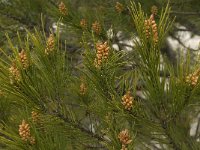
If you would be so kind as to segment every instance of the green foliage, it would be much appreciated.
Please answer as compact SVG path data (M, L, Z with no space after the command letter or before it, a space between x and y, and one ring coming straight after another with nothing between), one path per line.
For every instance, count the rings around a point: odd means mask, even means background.
M66 9L70 12L66 15L62 15L56 7L52 8L53 14L65 24L66 28L70 28L82 39L81 44L77 44L83 48L81 63L82 64L74 67L74 62L70 60L71 56L68 54L66 46L67 42L63 40L64 27L59 21L57 33L47 33L43 30L34 29L30 30L26 30L26 36L17 34L17 46L13 43L12 39L7 36L10 52L1 49L2 56L0 60L0 81L1 99L0 108L3 115L0 124L0 135L1 147L7 149L33 149L38 150L56 149L60 150L67 149L106 149L113 150L125 147L129 149L152 149L158 146L162 149L187 150L190 149L198 150L200 146L197 141L198 137L198 130L195 137L189 135L191 120L196 117L191 114L199 110L199 81L198 83L199 70L195 71L198 66L191 69L190 55L180 59L175 66L170 63L170 60L161 53L161 49L167 33L172 26L173 22L169 14L171 10L169 4L161 11L158 16L153 16L147 38L145 20L149 19L149 15L144 12L141 4L131 1L127 10L131 15L132 19L129 23L134 23L136 34L134 35L135 51L132 53L121 51L117 51L111 47L116 41L108 37L107 32L114 21L118 16L126 14L119 14L110 19L110 23L103 24L109 16L102 11L101 19L96 16L90 18L88 28L83 29L79 23L80 19L84 16L80 13L86 10L74 12L69 2ZM30 127L30 134L25 142L21 134L21 130L24 120ZM91 25L95 20L99 21L102 26L102 32L98 34L91 30ZM125 143L119 136L122 131L128 131L128 135ZM125 69L132 63L137 65L130 72ZM104 54L108 47L109 53L105 59ZM127 108L126 100L132 103ZM107 40L106 48L101 46ZM31 4L29 0L22 5ZM99 4L92 1L90 4L93 5ZM41 6L45 3L48 1L41 1ZM111 3L103 3L106 5L111 5ZM101 60L99 64L97 62L98 58ZM38 11L38 6L33 7ZM31 138L36 140L32 143ZM192 75L192 79L187 75Z

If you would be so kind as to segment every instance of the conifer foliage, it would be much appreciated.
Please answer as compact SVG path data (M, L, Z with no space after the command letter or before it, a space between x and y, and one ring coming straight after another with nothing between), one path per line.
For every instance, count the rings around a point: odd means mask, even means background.
M109 29L102 25L102 20L97 19L92 23L88 23L86 18L80 19L80 24L74 24L73 17L76 17L68 5L63 2L59 3L56 11L62 22L74 28L77 32L82 30L81 45L83 49L81 65L74 67L73 63L70 59L67 50L63 51L63 42L60 37L62 30L59 29L60 21L56 32L47 34L40 30L26 31L27 35L25 39L18 34L18 46L14 45L11 39L7 36L8 41L11 52L0 49L2 55L0 59L0 99L3 100L7 109L0 110L8 115L1 118L0 127L0 149L26 150L31 149L35 150L94 149L124 150L145 149L160 149L187 150L191 149L196 150L200 149L198 128L195 137L190 136L190 127L191 121L195 116L191 114L198 110L199 106L199 66L191 66L189 57L183 58L174 67L169 61L160 51L166 35L173 23L173 17L171 20L169 15L170 9L169 5L160 10L155 6L152 7L151 16L144 12L140 4L130 0L130 4L128 7L118 2L112 6L120 16L126 10L133 19L129 21L134 24L133 28L137 33L134 38L135 48L134 52L137 56L136 60L132 53L117 51L112 47L112 41L107 33ZM126 71L125 68L132 62L138 65L132 70ZM138 95L138 90L142 93Z

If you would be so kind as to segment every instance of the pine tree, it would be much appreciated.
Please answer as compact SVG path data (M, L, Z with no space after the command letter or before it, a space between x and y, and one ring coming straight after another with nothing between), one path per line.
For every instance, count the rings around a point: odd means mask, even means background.
M198 64L191 63L189 53L178 60L175 65L171 63L169 58L161 52L167 34L173 25L174 19L170 17L171 9L169 3L159 12L155 6L151 8L151 13L144 12L141 4L131 1L127 6L123 3L117 2L114 8L117 17L129 13L129 20L124 16L128 24L134 24L134 29L131 36L134 40L135 48L134 52L117 51L111 46L116 42L107 31L112 31L115 24L111 27L107 21L117 20L114 18L107 20L108 15L97 16L97 18L87 18L72 10L69 4L62 2L53 7L55 18L60 18L57 24L58 29L54 32L50 30L44 31L44 25L37 29L26 30L24 34L17 33L17 40L15 41L7 35L7 41L10 52L5 49L0 49L2 56L0 60L0 81L1 110L4 113L0 123L0 145L2 149L40 149L44 150L83 149L103 149L116 150L151 149L198 150L200 146L198 141L199 137L199 129L197 127L195 136L190 136L190 125L195 117L194 113L198 114L199 106L199 82L198 78L200 73ZM83 50L81 56L81 63L75 66L66 47L68 41L63 41L63 34L66 28L71 28L81 41L79 45ZM104 6L98 8L104 14ZM130 65L134 67L127 71ZM48 4L46 0L41 2Z

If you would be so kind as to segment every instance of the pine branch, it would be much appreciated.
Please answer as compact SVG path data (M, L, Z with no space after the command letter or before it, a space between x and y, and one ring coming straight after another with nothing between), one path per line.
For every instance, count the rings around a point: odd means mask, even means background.
M28 23L25 19L19 18L15 16L13 16L9 14L7 14L0 12L1 15L11 19L20 23L27 26L32 29L33 28L37 25L36 23L32 22L31 23L30 19Z
M178 38L171 33L169 33L172 38L178 41L179 44L188 50L197 51L199 51L200 49L195 49L185 46L185 44L179 39L181 38Z
M174 150L180 150L182 149L178 146L180 145L177 145L174 141L174 140L169 132L168 125L166 121L165 120L161 120L161 126L164 130L164 132L168 139Z
M200 15L200 12L184 12L174 11L169 12L172 14L181 15Z
M104 148L105 150L105 147L101 145L95 145L97 146L91 145L89 145L82 143L84 146L84 147L88 149L88 148L91 149L95 149L95 150Z
M181 18L177 18L177 22L178 22L182 25L186 27L189 31L193 33L193 34L200 35L200 32L196 24L191 22L191 21L183 17Z
M61 114L60 113L56 113L56 117L60 118L61 119L65 122L70 124L71 125L75 128L79 130L84 133L85 133L91 137L97 139L99 141L108 141L106 140L101 136L92 132L91 131L86 129L79 124L73 123L72 120L71 122L69 118L67 118Z
M198 118L198 123L196 128L195 137L197 138L199 134L200 124L200 118Z

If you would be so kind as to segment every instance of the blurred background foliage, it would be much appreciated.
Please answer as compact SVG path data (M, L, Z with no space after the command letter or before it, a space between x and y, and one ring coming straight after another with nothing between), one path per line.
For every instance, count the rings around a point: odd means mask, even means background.
M64 0L69 12L69 17L60 21L64 23L62 33L62 39L67 41L68 50L74 54L75 52L79 52L80 47L77 41L79 41L77 32L80 31L80 35L83 33L79 25L80 24L80 20L84 18L87 22L89 27L96 19L100 22L105 32L112 28L113 35L112 42L117 44L120 50L125 49L125 46L128 46L129 48L133 48L132 45L127 45L127 43L121 42L130 39L131 34L134 29L132 22L130 21L131 17L126 7L130 5L128 0L99 0L95 1L91 0ZM8 33L10 37L14 40L16 40L16 31L20 32L21 36L26 34L25 29L32 30L35 28L42 30L43 27L45 31L47 35L50 33L50 29L56 29L56 23L61 16L59 13L58 8L60 1L56 0L0 0L0 43L1 47L7 47L5 33ZM171 15L172 19L176 15L176 22L174 26L168 36L175 40L185 48L187 48L181 40L177 33L180 31L188 31L192 33L192 35L200 35L200 27L199 10L200 0L170 0L170 5L172 8ZM165 6L168 0L135 0L135 2L140 2L143 8L147 14L150 14L151 7L154 5L158 7L158 11L160 12L162 7ZM178 55L177 51L173 51L168 41L163 47L162 52L167 55L170 59L172 63L175 63ZM124 10L120 13L117 12L115 8L116 2L120 2L124 6ZM181 28L182 25L186 28ZM42 26L41 22L43 22L43 26Z

